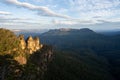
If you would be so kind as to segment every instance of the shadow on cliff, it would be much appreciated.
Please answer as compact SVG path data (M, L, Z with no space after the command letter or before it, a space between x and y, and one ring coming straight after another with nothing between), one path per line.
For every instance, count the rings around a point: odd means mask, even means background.
M44 78L44 74L47 69L48 65L52 59L52 56L54 52L53 51L53 47L48 45L44 45L40 50L38 50L32 54L31 53L28 59L27 64L25 66L25 72L27 73L25 73L27 77L27 79L25 80L43 80Z
M32 54L29 54L27 61L27 63L23 65L20 65L17 61L12 58L14 57L10 55L10 54L2 56L0 56L0 80L43 80L44 74L47 69L48 63L52 60L53 50L52 46L45 45L39 50L38 50Z

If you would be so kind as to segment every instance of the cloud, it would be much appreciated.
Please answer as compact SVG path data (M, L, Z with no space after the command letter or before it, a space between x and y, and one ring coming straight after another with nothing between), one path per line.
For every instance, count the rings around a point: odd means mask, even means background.
M79 10L95 10L106 9L115 7L119 6L120 2L119 0L69 0L70 5L74 7L75 7ZM77 8L77 7L78 7L79 8Z
M86 25L95 24L102 23L101 20L89 20L91 19L84 20L78 19L74 19L60 20L55 19L51 22L53 22L53 24L60 25Z
M33 22L32 19L26 18L16 18L4 16L0 16L0 25L8 26L11 25L17 25L15 26L20 25L22 26L23 25L37 25L41 24L37 22Z
M27 21L32 19L28 18L17 18L5 16L0 16L0 23L3 22L15 22L20 21L18 22L23 21Z
M0 16L0 28L3 27L1 28L15 29L36 29L45 28L43 27L48 28L49 25L50 27L49 23L46 22L44 25L44 21L47 21L43 19L37 19L29 18L25 18L17 17L19 18L8 16Z
M83 28L89 28L95 30L109 30L120 29L120 18L119 21L114 22L105 20L93 20L95 21L89 20L85 20L80 22L79 20L78 20L77 24L71 24L73 25L69 24L69 21L65 21L66 22L68 22L68 24L64 24L64 20L63 21L61 20L56 20L57 23L53 26L56 28L74 28L78 29ZM75 21L77 21L76 19ZM72 22L72 21L71 20L71 22Z
M0 11L0 15L11 15L11 13L9 12L4 11Z
M81 17L90 18L97 16L100 16L104 18L113 16L117 14L119 14L120 15L119 11L120 12L119 6L120 8L120 0L69 0L70 7L70 11L75 13L77 15Z
M38 6L25 2L21 2L17 0L4 0L6 1L2 1L5 3L15 5L19 7L21 7L31 10L39 12L36 14L43 16L55 17L66 18L71 18L69 16L65 15L59 14L53 11L46 7L42 6Z
M69 20L53 20L54 25L55 24L59 24L70 25L78 24L78 22Z

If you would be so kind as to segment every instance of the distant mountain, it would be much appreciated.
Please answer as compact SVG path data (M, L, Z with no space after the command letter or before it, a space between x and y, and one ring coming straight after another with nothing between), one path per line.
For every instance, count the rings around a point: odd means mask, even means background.
M102 31L97 33L99 33L104 35L113 36L120 35L120 30L118 31Z
M45 43L53 45L56 47L63 48L63 49L68 48L72 48L70 47L77 48L81 48L81 47L83 48L86 47L84 48L88 47L93 46L93 48L97 48L94 46L98 44L100 45L102 45L98 43L103 42L103 44L106 44L110 42L106 40L109 40L109 36L107 39L107 36L102 35L95 32L89 29L86 28L82 29L72 29L68 31L63 31L63 30L61 31L60 29L56 30L51 30L47 32L40 35L41 39L42 42Z
M64 28L60 29L50 30L48 32L41 34L44 36L50 35L53 36L58 35L56 36L65 35L70 35L73 34L71 35L82 34L90 34L88 33L92 34L95 33L95 32L87 28L81 29L65 29Z
M112 80L118 80L120 79L119 75L120 77L120 60L119 62L120 57L119 52L120 54L120 36L118 35L112 36L108 36L103 34L97 33L89 29L85 28L83 29L72 29L66 30L62 29L61 31L61 29L51 30L47 32L40 35L41 41L43 43L49 44L54 46L56 50L57 49L63 51L65 51L67 53L72 53L74 56L76 53L76 56L83 55L88 50L92 51L94 53L93 56L98 55L100 59L99 58L100 62L105 59L108 61L108 66L109 64L108 68L111 75L114 76L115 79ZM89 61L91 62L84 62L87 64L91 63L94 61L90 61L91 59ZM89 51L87 54L87 55L91 55ZM89 59L84 57L83 59L85 60ZM83 58L79 58L79 60L78 61L82 59ZM100 56L102 57L104 58L100 58ZM95 67L95 66L96 65L92 66ZM87 79L82 79L85 80ZM103 63L102 65L104 65ZM91 71L90 73L92 73ZM91 80L93 80L92 78ZM82 51L83 50L85 51Z
M68 48L72 48L71 47L78 49L76 48L90 48L94 50L98 50L98 51L102 49L103 49L104 46L106 51L108 49L109 51L110 47L112 49L120 49L119 44L120 44L119 39L120 41L120 37L118 36L112 36L112 37L105 35L97 33L87 28L82 28L84 29L71 29L67 31L61 30L62 29L51 30L40 35L41 41L44 43L50 44L56 47L58 47L62 49ZM113 46L110 46L111 45Z

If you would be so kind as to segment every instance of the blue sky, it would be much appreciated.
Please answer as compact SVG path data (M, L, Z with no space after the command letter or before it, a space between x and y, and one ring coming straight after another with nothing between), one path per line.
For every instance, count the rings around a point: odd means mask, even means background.
M120 29L120 0L0 0L0 27L4 28L13 29L46 29L63 28L90 28L96 30L107 30Z

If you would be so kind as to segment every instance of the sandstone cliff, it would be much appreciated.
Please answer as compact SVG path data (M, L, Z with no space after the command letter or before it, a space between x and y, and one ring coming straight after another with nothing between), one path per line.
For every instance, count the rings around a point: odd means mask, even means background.
M46 71L47 71L49 63L50 63L52 59L53 51L52 47L47 45L45 45L39 50L38 50L32 54L29 54L29 58L26 58L20 55L16 57L16 60L12 59L12 57L8 55L4 56L0 56L0 80L44 80L44 76ZM19 64L23 63L22 64L22 65Z
M32 54L41 49L43 46L40 42L40 39L38 37L34 37L34 38L31 36L29 36L25 41L24 36L24 34L23 36L22 34L18 36L19 44L19 46L17 50L16 49L17 54L18 52L19 54L20 55L13 58L21 64L26 64L27 62L27 60L25 55Z
M38 37L34 37L34 38L31 36L28 37L26 41L24 38L24 35L19 35L18 40L19 38L20 44L20 46L22 50L26 50L27 51L31 54L36 51L42 48L42 43L41 45L40 41Z

